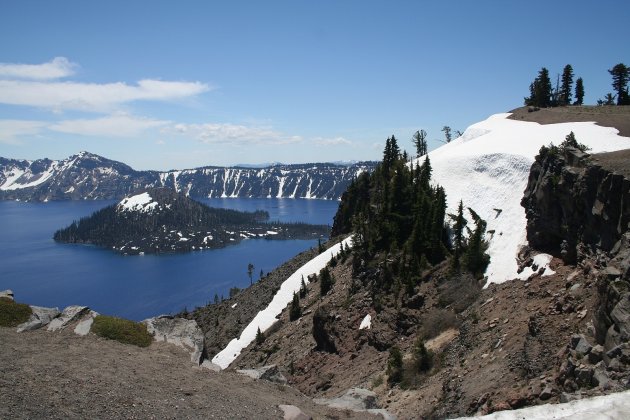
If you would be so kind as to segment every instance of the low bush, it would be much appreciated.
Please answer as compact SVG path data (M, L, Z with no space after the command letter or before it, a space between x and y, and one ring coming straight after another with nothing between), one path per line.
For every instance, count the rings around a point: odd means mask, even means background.
M450 328L459 328L459 322L455 314L449 310L441 309L435 309L430 311L422 317L421 321L422 325L419 334L420 339L424 340L428 340L437 336Z
M94 317L94 322L91 329L92 332L102 337L118 341L122 343L135 345L141 347L146 347L150 345L154 338L147 331L146 325L136 322L124 319L101 315Z
M32 311L29 305L14 302L12 299L6 298L0 298L0 326L5 327L14 327L27 321L32 313Z

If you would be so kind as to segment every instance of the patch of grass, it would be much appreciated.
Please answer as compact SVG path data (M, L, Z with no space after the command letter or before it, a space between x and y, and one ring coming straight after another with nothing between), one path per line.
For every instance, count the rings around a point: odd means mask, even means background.
M27 321L32 313L30 306L25 304L17 303L11 299L7 298L0 298L0 326L5 327L15 327Z
M142 347L148 347L154 339L147 331L146 325L125 319L101 315L94 317L94 322L91 329L92 332L102 337L118 341L125 344L130 344Z

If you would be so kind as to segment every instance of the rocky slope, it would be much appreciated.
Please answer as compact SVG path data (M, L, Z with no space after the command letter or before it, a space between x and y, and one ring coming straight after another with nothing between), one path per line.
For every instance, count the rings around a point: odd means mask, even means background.
M342 165L327 163L280 165L262 168L222 167L207 167L163 172L155 171L137 171L126 165L88 152L82 152L63 160L40 159L34 161L0 158L0 199L28 201L38 201L78 199L119 199L150 188L165 187L192 197L214 198L218 197L295 198L339 199L351 180L363 171L371 171L374 167L374 162L364 162Z
M296 223L266 223L269 215L264 211L248 212L212 208L166 188L157 188L123 199L120 203L103 208L90 216L74 222L69 226L54 233L54 241L70 243L92 244L109 248L122 254L139 254L189 251L219 248L238 243L243 239L262 238L270 240L325 238L329 230L327 226Z
M298 320L291 320L288 307L266 334L263 343L252 343L230 368L249 368L270 364L277 365L290 384L313 398L336 398L352 387L371 389L378 397L377 404L401 418L443 418L479 414L553 402L562 402L629 389L630 385L630 235L628 231L628 150L589 156L573 149L559 150L538 155L532 167L523 203L528 219L527 232L531 247L522 250L519 273L529 273L523 281L512 281L484 288L472 278L453 274L448 261L425 271L410 297L395 293L375 298L370 287L385 271L385 266L353 273L352 257L340 258L331 270L335 281L332 291L320 297L316 278L300 302L302 314ZM434 355L433 366L425 372L414 370L419 338ZM403 380L389 384L391 351L395 346L402 352ZM542 251L554 254L547 269L538 265L536 254Z

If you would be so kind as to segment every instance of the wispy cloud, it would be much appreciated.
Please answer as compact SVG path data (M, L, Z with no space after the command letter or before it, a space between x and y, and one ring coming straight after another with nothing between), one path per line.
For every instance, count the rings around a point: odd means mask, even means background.
M65 57L56 57L47 63L38 64L0 63L0 77L5 78L31 79L40 80L50 80L68 77L75 74L75 69L79 66L71 62Z
M125 114L118 114L96 119L87 119L65 120L51 125L46 128L54 131L72 134L91 136L116 137L135 137L139 136L145 131L150 129L164 126L170 123L169 121L156 120L147 118L137 117Z
M40 121L18 120L0 120L0 143L11 144L20 144L20 137L25 136L31 136L39 134L46 123Z
M205 143L221 143L244 144L283 144L296 143L302 141L302 137L288 135L278 131L270 127L262 127L239 125L227 123L209 123L205 124L177 124L171 127L166 128L164 132L184 135L190 137Z
M109 111L122 104L134 101L149 100L166 101L194 96L209 90L209 86L199 82L185 82L152 80L148 79L139 81L135 86L124 83L93 84L69 82L45 82L10 80L0 80L0 103L47 108L54 110L78 110L104 112Z
M351 145L352 143L351 141L346 139L343 137L325 138L321 137L317 137L313 139L314 143L320 146L334 146L347 145Z

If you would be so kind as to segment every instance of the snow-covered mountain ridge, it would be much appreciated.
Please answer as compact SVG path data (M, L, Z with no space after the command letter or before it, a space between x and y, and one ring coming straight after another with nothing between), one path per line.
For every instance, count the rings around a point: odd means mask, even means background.
M619 136L617 129L597 125L593 122L572 122L542 125L537 123L508 119L509 113L495 114L484 121L471 125L460 137L428 154L433 170L432 178L435 183L444 187L447 195L448 212L455 213L459 201L463 200L465 206L472 208L488 222L487 232L490 245L488 252L492 258L486 274L490 283L499 283L519 277L516 257L520 247L526 243L526 222L525 211L520 202L527 184L530 169L541 146L552 143L559 145L572 130L579 142L589 146L591 153L607 152L630 148L630 138Z
M166 187L193 197L213 198L220 197L286 198L339 199L351 180L363 171L370 171L375 167L375 162L362 162L345 165L325 163L278 165L262 168L232 167L209 167L161 172L157 171L137 171L126 165L88 152L82 152L63 160L42 159L33 161L0 158L0 199L10 200L37 201L80 199L121 199L126 196L149 188Z

